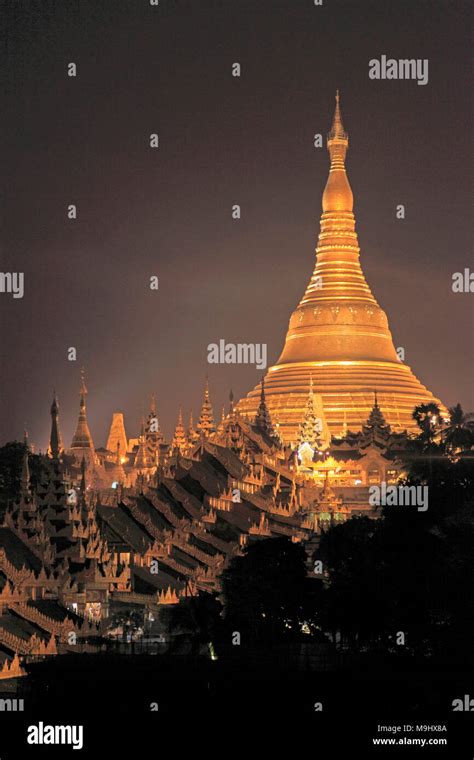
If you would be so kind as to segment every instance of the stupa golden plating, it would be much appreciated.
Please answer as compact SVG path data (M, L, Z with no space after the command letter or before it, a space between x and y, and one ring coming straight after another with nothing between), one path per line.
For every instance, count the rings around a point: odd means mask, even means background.
M303 417L312 375L315 393L321 396L326 420L332 434L340 434L346 429L359 430L366 420L373 405L374 391L378 392L378 401L386 420L395 431L416 429L412 414L415 405L434 402L444 407L397 356L386 315L375 299L361 269L358 242L353 211L353 195L346 172L345 161L349 140L343 126L337 92L334 119L326 142L330 156L330 170L322 200L322 212L314 273L302 298L291 317L284 347L278 362L268 370L265 379L266 402L273 420L278 421L280 434L285 442L294 442ZM252 418L256 413L260 397L260 384L237 405L240 411Z

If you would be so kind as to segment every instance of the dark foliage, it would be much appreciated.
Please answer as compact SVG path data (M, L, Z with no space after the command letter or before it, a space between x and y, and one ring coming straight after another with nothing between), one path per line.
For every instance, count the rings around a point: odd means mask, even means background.
M222 587L224 602L226 626L231 630L239 631L243 640L261 644L265 642L273 644L283 640L299 640L303 637L302 629L316 631L318 607L317 600L320 584L315 580L308 579L305 565L306 555L303 547L285 538L277 538L260 541L250 546L242 557L235 557L222 575Z
M20 495L20 482L23 458L25 449L23 443L15 441L6 444L0 448L0 515L4 510L8 503L18 499ZM34 491L42 478L45 468L43 456L29 453L28 457L28 461L30 473L30 486Z

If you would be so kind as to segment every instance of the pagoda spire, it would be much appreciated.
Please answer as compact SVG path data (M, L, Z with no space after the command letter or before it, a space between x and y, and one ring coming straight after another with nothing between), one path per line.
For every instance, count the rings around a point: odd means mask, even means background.
M267 406L265 394L265 389L264 376L262 376L261 385L260 403L257 412L255 419L255 426L268 435L272 437L274 433L270 413Z
M135 458L134 465L135 468L140 470L147 469L153 465L149 458L146 444L145 423L144 417L142 414L141 425L141 432L139 438L139 447Z
M314 449L322 449L327 448L330 440L330 436L324 414L321 397L313 393L313 382L311 374L310 379L310 387L304 417L299 429L298 444L298 448L306 442Z
M71 445L71 449L89 449L93 451L94 447L87 421L86 412L86 396L88 392L85 383L84 369L81 369L80 405L78 421L75 433Z
M50 411L52 420L49 450L49 454L53 460L58 460L63 449L62 441L59 426L59 405L55 389L53 392L53 399Z
M342 121L340 106L340 98L339 91L337 88L335 97L336 103L331 130L328 134L328 147L330 141L339 140L344 141L348 144L348 136L344 129Z
M377 391L374 391L374 403L364 429L370 428L371 429L390 429L386 422L384 415L378 403Z
M212 433L215 432L215 428L212 405L210 400L208 379L206 375L206 381L205 386L204 397L201 409L199 421L197 427L198 431L207 437Z
M226 422L225 408L222 405L221 413L221 417L219 423L217 427L217 431L219 434L223 434L225 432Z
M160 424L157 409L156 396L152 392L150 402L150 411L148 415L146 427L146 432L147 436L154 436L155 445L158 446L158 444L164 441L164 437L160 427Z
M191 409L189 419L187 434L187 439L190 446L192 446L199 441L199 434L196 430L194 425L193 413Z
M182 409L180 406L179 410L178 419L174 434L173 440L171 446L171 451L177 448L182 454L187 447L186 435L183 422Z
M160 444L164 441L164 437L160 427L160 424L157 411L156 397L154 393L151 395L150 406L150 410L146 420L145 433L148 458L151 463L158 465L160 457Z

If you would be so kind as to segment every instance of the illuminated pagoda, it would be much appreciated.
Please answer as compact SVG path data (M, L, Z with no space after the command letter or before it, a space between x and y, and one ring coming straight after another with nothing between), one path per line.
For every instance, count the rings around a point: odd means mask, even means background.
M87 421L86 410L86 401L87 389L85 383L84 371L82 368L81 373L80 402L80 407L77 426L71 444L69 451L79 462L84 456L88 462L96 462L95 450L92 438Z
M123 413L119 412L114 412L110 429L106 445L106 449L111 452L119 452L121 464L126 461L126 455L128 444L125 430Z
M212 405L210 400L208 380L206 376L205 391L199 419L197 426L199 433L207 437L215 431L213 412Z
M387 422L394 431L413 431L416 426L412 416L414 407L423 403L437 403L444 412L444 405L425 388L406 364L399 360L393 342L386 315L371 292L360 266L358 241L353 210L353 194L346 174L345 161L349 140L342 123L338 94L336 94L336 107L332 126L327 141L331 162L329 175L322 199L321 227L316 254L316 265L308 286L298 306L291 317L283 351L276 364L269 369L265 378L266 399L270 416L278 416L280 433L286 443L297 441L307 402L312 376L315 392L321 397L328 426L332 435L339 435L346 430L360 430L372 409L374 391L376 391ZM240 401L238 407L243 414L253 417L257 414L260 396L260 384Z

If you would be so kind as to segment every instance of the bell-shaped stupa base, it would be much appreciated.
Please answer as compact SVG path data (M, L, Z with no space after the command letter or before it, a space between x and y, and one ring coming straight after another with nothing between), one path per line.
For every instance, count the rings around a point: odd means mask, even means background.
M279 432L286 443L296 443L298 436L298 428L303 419L312 377L314 391L321 395L326 421L332 435L340 435L346 430L358 431L366 422L374 403L374 391L377 391L378 401L387 422L396 433L403 430L416 431L416 424L412 416L414 407L422 403L435 402L445 411L443 404L430 393L416 378L409 367L399 362L347 361L319 361L276 365L270 368L265 378L265 390L267 406L273 421L279 423ZM260 384L238 404L239 411L252 419L256 413L260 396Z

